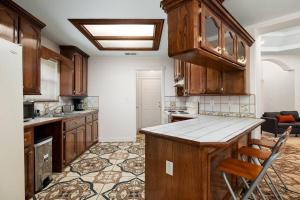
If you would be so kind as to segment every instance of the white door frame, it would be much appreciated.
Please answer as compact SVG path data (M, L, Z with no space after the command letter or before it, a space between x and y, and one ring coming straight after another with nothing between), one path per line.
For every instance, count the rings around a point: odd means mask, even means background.
M140 122L141 116L140 118L141 112L139 102L139 79L144 78L152 78L150 77L139 77L139 73L142 72L151 72L155 71L156 72L160 72L160 77L161 95L161 101L160 99L161 105L161 112L164 106L164 92L165 94L164 87L165 89L164 82L164 78L165 72L164 68L159 68L161 69L154 69L156 70L150 69L148 69L136 70L136 128L137 132L140 128L141 126L141 120ZM161 122L163 119L163 117L161 113Z

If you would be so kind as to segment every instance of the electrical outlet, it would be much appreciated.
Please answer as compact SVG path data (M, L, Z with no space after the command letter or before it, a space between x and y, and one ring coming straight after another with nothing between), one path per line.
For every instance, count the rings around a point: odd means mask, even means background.
M173 162L166 160L166 174L173 176Z

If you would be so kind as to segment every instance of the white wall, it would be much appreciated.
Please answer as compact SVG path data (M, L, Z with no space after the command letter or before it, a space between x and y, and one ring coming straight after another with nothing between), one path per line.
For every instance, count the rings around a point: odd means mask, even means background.
M285 68L293 70L289 72L294 74L293 85L294 85L292 89L293 89L294 97L293 99L294 103L293 110L297 110L300 111L300 78L299 80L300 74L300 58L299 54L285 54L281 53L283 54L268 55L263 57L266 58L273 58L283 63Z
M294 71L284 71L281 67L274 63L265 60L262 64L263 69L262 70L262 81L263 111L266 112L278 112L284 110L295 110L295 86Z
M164 91L164 95L174 95L173 66L174 61L166 57L109 57L93 56L89 58L88 83L88 90L89 96L99 96L99 115L100 141L134 141L136 134L136 70L162 70L165 75L163 78Z
M54 42L43 36L41 38L41 42L42 46L44 46L58 53L60 52L60 50L59 45Z

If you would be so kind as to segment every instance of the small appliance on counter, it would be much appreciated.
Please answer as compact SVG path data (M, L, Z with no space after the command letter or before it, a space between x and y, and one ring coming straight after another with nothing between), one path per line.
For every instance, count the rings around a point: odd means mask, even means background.
M23 103L23 118L24 122L30 121L30 120L34 118L35 113L34 108L34 102L32 101L26 101L24 102Z
M65 113L70 113L74 111L74 105L63 105L62 107L62 111Z
M74 105L74 110L77 111L84 111L85 110L84 105L84 99L73 99Z

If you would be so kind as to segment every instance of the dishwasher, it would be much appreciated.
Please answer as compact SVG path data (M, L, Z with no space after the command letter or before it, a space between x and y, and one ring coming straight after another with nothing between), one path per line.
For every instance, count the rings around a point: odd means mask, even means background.
M52 180L52 141L53 139L54 138L50 137L39 141L34 145L35 149L35 191L37 192L48 186L49 184Z

